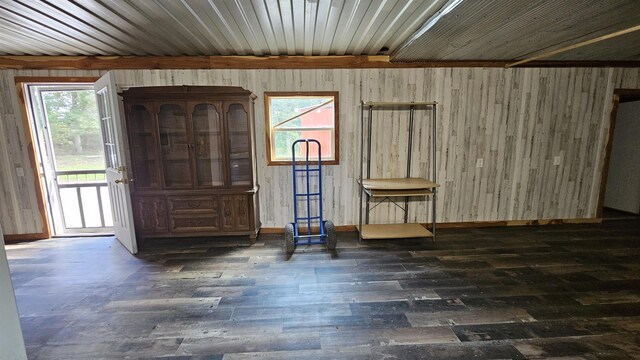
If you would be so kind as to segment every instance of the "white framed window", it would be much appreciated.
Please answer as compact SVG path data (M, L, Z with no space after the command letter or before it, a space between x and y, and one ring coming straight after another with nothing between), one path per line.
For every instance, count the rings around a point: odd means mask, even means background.
M318 140L321 145L321 157L324 165L339 165L339 92L265 92L265 117L267 124L267 155L268 165L290 165L292 160L292 145L295 140L305 138ZM316 149L310 149L310 158L317 159L318 155ZM296 159L304 154L296 154Z

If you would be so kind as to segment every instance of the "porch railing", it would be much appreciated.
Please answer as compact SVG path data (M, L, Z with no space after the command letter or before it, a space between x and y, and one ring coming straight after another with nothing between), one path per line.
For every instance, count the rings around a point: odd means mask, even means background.
M56 176L65 223L65 227L70 229L87 228L104 228L113 226L106 179L104 170L79 170L77 171L57 171Z

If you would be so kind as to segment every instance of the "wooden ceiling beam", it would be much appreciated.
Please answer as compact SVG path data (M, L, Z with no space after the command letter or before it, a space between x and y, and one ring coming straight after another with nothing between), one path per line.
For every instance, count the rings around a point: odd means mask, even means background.
M458 61L391 62L389 56L384 56L266 56L262 57L250 56L72 56L0 56L0 69L87 70L162 69L323 69L346 68L432 68L455 67L505 67L513 61L490 61L482 60ZM525 67L640 67L640 61L561 61L535 61L527 63Z
M441 66L442 62L414 63L392 63L388 55L380 56L0 56L0 69L68 69L91 70L140 69L319 69L342 68L406 68L437 67ZM457 66L469 67L482 66L498 67L505 66L507 62L465 62L456 62Z

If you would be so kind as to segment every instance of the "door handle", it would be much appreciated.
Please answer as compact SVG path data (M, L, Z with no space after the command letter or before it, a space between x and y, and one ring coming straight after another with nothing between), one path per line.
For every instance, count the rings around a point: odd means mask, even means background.
M128 179L122 178L124 179L119 179L115 180L115 183L118 184L125 184L134 182L135 179Z

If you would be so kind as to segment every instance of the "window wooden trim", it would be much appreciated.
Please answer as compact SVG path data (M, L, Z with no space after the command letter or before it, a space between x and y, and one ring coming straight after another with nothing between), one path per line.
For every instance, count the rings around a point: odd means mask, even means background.
M288 161L272 160L271 147L271 125L269 116L270 112L269 103L270 105L269 97L288 96L333 96L335 100L334 103L334 145L334 160L322 160L322 165L339 165L339 114L339 91L306 91L302 92L264 92L264 104L266 143L267 166L283 166L292 165L293 161Z

